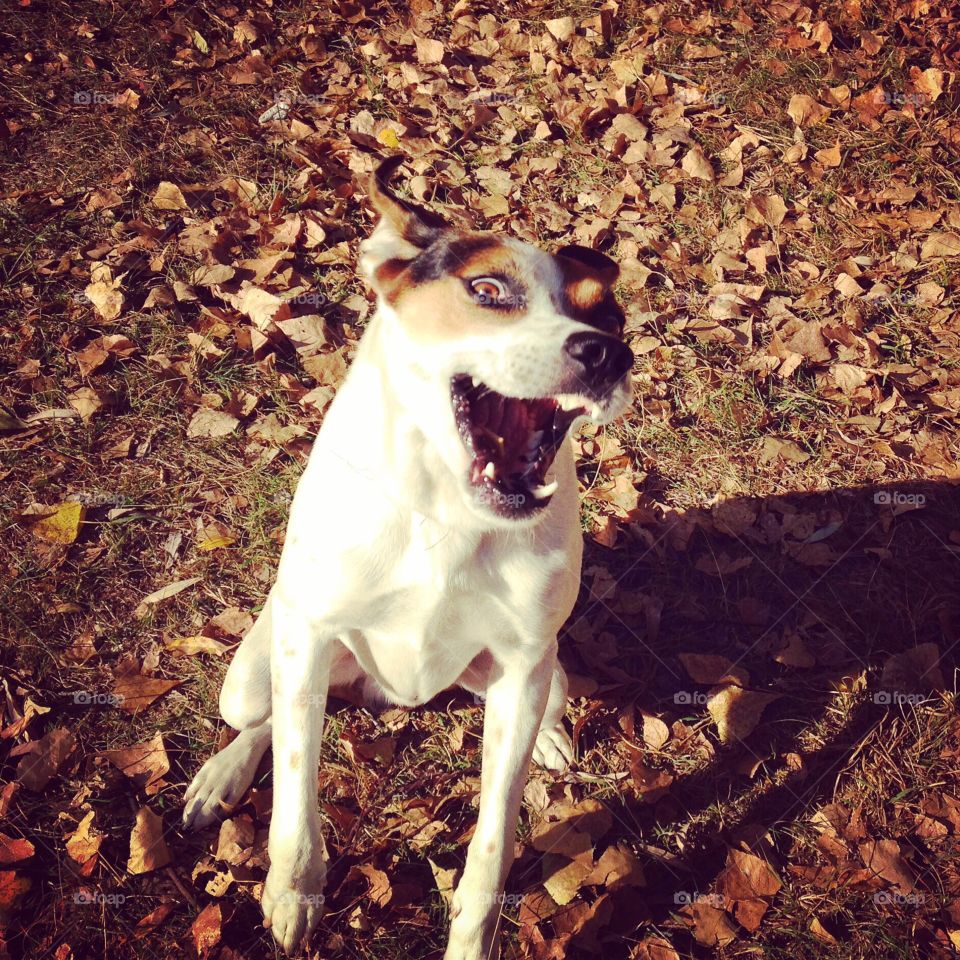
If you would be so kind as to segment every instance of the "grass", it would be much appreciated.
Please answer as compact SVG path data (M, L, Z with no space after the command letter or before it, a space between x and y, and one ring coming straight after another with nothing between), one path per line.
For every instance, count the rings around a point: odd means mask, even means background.
M783 49L784 24L750 5L757 29L738 34L720 9L706 35L691 25L706 8L622 6L611 45L597 45L597 60L555 49L559 75L538 75L526 57L456 50L441 84L404 43L407 24L394 9L349 23L297 2L275 4L254 23L262 39L230 51L237 15L204 7L168 12L83 1L53 17L35 3L12 12L1 27L2 87L20 130L5 142L0 203L0 413L67 409L77 388L95 386L106 404L89 422L66 417L0 436L2 724L7 728L29 700L51 708L0 748L0 783L18 782L12 748L65 726L78 746L44 792L15 791L1 833L33 842L34 857L5 866L33 885L0 919L11 956L169 957L172 943L191 953L191 924L208 903L225 909L220 956L275 957L257 905L262 868L243 869L220 898L207 885L229 868L215 861L217 831L187 836L177 826L183 788L223 735L216 700L227 657L171 657L166 642L199 633L228 606L256 613L270 588L307 442L256 446L243 429L218 441L188 438L186 426L203 398L229 403L239 390L258 398L248 423L269 413L312 434L320 422L297 402L313 383L282 339L253 354L246 321L210 293L157 310L142 306L148 287L185 281L216 257L182 249L179 228L153 246L118 254L135 221L160 232L172 218L150 201L161 181L211 186L183 215L187 222L236 217L229 262L263 254L274 217L312 210L328 235L316 252L295 248L289 265L323 298L332 343L349 352L362 331L350 299L364 293L352 260L369 223L351 179L350 160L370 153L349 126L358 110L410 126L410 154L428 159L439 195L468 208L479 191L472 171L557 157L557 176L517 174L511 216L488 225L503 232L538 220L545 199L571 212L569 228L550 231L562 243L596 211L579 209L580 194L608 195L629 173L642 192L624 205L640 218L611 225L607 252L636 257L654 272L642 286L625 274L620 288L635 339L653 337L636 363L637 404L609 433L624 452L611 463L585 451L579 464L587 545L581 599L560 641L567 670L598 685L569 705L579 763L565 780L534 770L507 893L539 898L552 861L528 843L546 802L601 800L613 818L595 853L617 843L634 852L647 876L642 891L582 887L572 910L612 903L615 915L596 935L561 936L570 914L532 924L515 903L505 911L504 956L644 957L650 937L666 939L681 957L892 958L950 956L959 878L955 820L930 812L934 798L958 795L955 691L958 561L955 410L942 397L956 385L957 259L931 259L894 271L889 258L925 236L874 217L940 210L945 229L960 197L945 130L959 109L952 86L927 114L868 127L847 111L802 132L809 156L841 139L843 166L818 172L783 157L796 135L785 109L791 95L861 81L854 25L828 5L817 9L838 37L832 54ZM335 702L326 724L320 800L332 858L326 915L314 945L321 955L404 960L440 954L448 916L431 867L460 867L474 817L482 707L453 692L402 718ZM762 147L745 152L742 190L688 180L672 165L625 164L599 146L602 135L568 124L557 98L590 103L603 120L608 61L640 52L647 66L687 77L726 105L665 120L657 98L642 98L641 117L658 137L679 123L714 161L743 126L756 132ZM703 340L685 321L709 317L718 237L741 230L748 193L780 195L792 212L781 228L751 227L735 255L768 238L777 247L766 274L728 269L725 281L767 286L751 317L754 348ZM852 328L873 347L848 361L875 372L867 396L833 396L826 366L805 362L788 377L760 374L746 362L769 348L780 322L765 309L778 296L798 318ZM679 895L713 893L730 848L762 853L783 883L758 928L719 948L701 942ZM705 705L708 686L692 683L677 653L724 655L749 671L751 688L779 695L745 743L722 744ZM890 658L925 642L939 645L947 691L917 704L887 705L875 699ZM308 68L339 86L297 115L317 130L305 143L275 142L255 118ZM75 691L109 692L119 663L130 659L182 684L139 715L74 702ZM144 742L161 732L172 766L157 794L149 796L105 760L102 752ZM78 542L65 549L39 541L21 518L25 507L81 497L90 505ZM132 819L142 805L163 816L172 865L138 877L126 872ZM864 876L863 840L895 840L917 881L917 902L893 899L888 881ZM126 276L127 308L115 323L101 320L81 294L98 259ZM468 69L480 88L514 93L510 113L458 139ZM887 301L840 302L831 283L847 258L860 257L895 293ZM139 351L82 379L72 355L97 335L126 334ZM624 472L639 489L639 510L618 522L612 548L592 539L611 511L599 494ZM907 57L891 38L868 80L902 90L912 65L930 66L937 44ZM105 838L91 876L81 876L64 843L88 809ZM536 34L544 17L595 15L593 7L547 4L490 11ZM142 94L137 111L80 109L72 100L77 89L119 94L128 87ZM827 844L814 816L838 805L864 826ZM384 909L369 900L359 865L386 871L396 899ZM228 79L257 45L272 62L271 75L249 85ZM923 188L915 204L885 206L871 191L895 180ZM229 329L208 360L191 347L217 309ZM215 186L231 174L258 183L258 201L243 208ZM353 760L346 743L396 739L393 761ZM136 617L143 596L187 576L200 583ZM893 515L873 501L876 494L925 496L924 510ZM773 659L792 635L801 637L816 665L791 667ZM198 549L201 528L223 523L237 542L209 553ZM654 749L641 734L644 713L664 719L672 737ZM677 186L676 209L647 205L643 193L661 182ZM725 57L687 61L686 39L721 43ZM109 211L88 212L91 190L112 187L121 198ZM767 458L768 441L790 439L808 459ZM136 923L162 903L173 910L158 928L135 936ZM403 57L438 86L425 93L398 69ZM378 37L397 54L384 66L360 49ZM881 32L897 20L865 2L864 23ZM240 808L262 837L268 818L259 799ZM648 794L640 767L672 779L659 796ZM945 291L935 307L915 299L919 285L934 282ZM445 10L433 22L444 40L463 25ZM69 652L88 635L98 652L82 664ZM75 900L84 887L115 898L95 906ZM192 30L222 57L204 66ZM539 118L563 136L532 140ZM322 44L348 67L339 73L312 44ZM415 831L436 821L443 827L423 842ZM342 241L347 262L327 256ZM836 942L810 929L814 917ZM39 376L16 370L36 360ZM109 452L129 437L129 454Z

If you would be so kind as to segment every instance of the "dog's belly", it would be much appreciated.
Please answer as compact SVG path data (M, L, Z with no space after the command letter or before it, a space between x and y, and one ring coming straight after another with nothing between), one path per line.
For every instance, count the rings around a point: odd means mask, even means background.
M480 597L464 595L451 597L438 602L419 595L407 599L411 605L406 613L407 602L399 606L382 621L340 636L341 643L351 651L364 672L376 682L388 700L407 707L424 703L443 690L453 686L479 654L510 642L513 634L507 618L493 601Z

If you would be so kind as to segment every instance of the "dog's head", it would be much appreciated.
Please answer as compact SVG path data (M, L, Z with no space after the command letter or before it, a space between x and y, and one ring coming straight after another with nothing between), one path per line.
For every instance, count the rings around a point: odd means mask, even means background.
M456 229L432 214L393 196L386 183L401 161L397 156L382 163L370 181L370 198L381 219L361 248L360 268L380 298L380 314L388 332L390 354L386 359L399 387L400 402L414 406L424 431L459 477L468 507L485 519L513 523L532 520L542 513L557 487L550 474L554 458L572 423L582 416L604 424L622 414L629 404L632 353L621 338L625 318L610 290L619 272L614 260L581 246L567 246L552 255L510 237Z

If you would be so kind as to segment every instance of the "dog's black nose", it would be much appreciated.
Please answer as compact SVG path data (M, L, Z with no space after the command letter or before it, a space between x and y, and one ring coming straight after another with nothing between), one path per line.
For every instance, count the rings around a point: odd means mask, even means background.
M592 332L580 332L571 335L564 343L564 350L575 363L577 376L588 388L601 389L614 385L632 367L634 358L630 348L616 337Z

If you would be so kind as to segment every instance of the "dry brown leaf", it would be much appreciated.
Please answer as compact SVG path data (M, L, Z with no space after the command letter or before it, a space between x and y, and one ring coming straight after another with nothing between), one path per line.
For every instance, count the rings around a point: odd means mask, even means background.
M645 939L637 943L631 955L632 960L680 960L679 953L666 941L655 937Z
M707 709L717 726L719 738L723 744L729 744L746 738L756 727L763 711L768 704L779 698L779 694L771 694L745 690L737 686L728 685L711 690L708 695Z
M695 939L701 944L709 947L724 946L736 939L736 930L727 919L724 911L702 901L698 901L684 906L680 912L690 917L692 921L692 932Z
M628 887L645 887L646 881L641 861L624 845L609 846L601 856L584 882L590 885L603 885L611 892Z
M94 869L99 851L105 836L94 827L95 811L90 810L82 819L73 833L67 838L66 845L67 853L76 863L80 864L80 874L88 877Z
M695 144L682 159L681 168L691 178L712 182L717 178L712 166L699 146Z
M928 235L922 244L920 256L923 262L927 260L960 256L960 234L945 232L933 232Z
M105 751L102 755L128 777L134 780L139 788L144 788L149 795L152 788L170 769L170 762L159 730L149 741L129 747Z
M142 807L137 814L130 840L130 853L127 865L127 871L132 874L146 873L169 864L172 858L164 837L163 819L147 807Z
M120 280L97 280L89 284L85 289L84 293L105 321L112 321L118 318L124 308L124 298L119 286Z
M11 837L0 833L0 864L4 865L18 862L31 857L34 853L34 846L28 839Z
M217 902L213 902L204 907L197 916L190 928L195 950L199 958L205 958L219 945L222 934L222 925L223 921L221 905Z
M208 636L198 635L171 639L164 642L165 648L176 656L190 656L204 654L219 656L229 650L229 646Z
M680 653L679 658L691 679L698 684L712 685L725 684L734 684L738 686L745 686L749 684L750 678L748 671L743 667L736 665L725 656L712 654Z
M92 387L81 387L68 396L68 401L70 405L80 416L84 422L88 422L104 405L103 401L97 392Z
M151 200L154 207L164 210L185 210L189 209L185 196L177 185L168 181L161 181Z
M901 855L899 845L894 839L865 840L858 848L865 867L873 873L893 885L902 895L909 895L917 889L913 873Z
M575 23L572 16L565 16L545 21L544 25L549 33L560 43L565 42L575 35Z
M30 889L31 883L30 878L19 875L13 871L0 871L0 924L5 924L9 921L18 902Z
M160 697L181 684L182 680L166 680L137 673L121 673L116 676L112 691L116 699L116 706L121 710L132 715L136 714L147 708Z
M29 789L36 791L42 790L56 774L59 768L76 747L76 740L73 734L64 728L56 728L31 745L31 749L19 762L17 768L17 777L21 784Z
M593 859L588 857L567 862L558 857L544 857L543 862L543 883L544 887L556 903L562 906L571 902L592 872L593 868Z
M220 438L233 433L240 422L237 418L225 412L201 407L196 411L187 428L187 436L193 438Z
M830 109L821 105L810 96L803 94L793 94L787 108L787 113L797 126L802 128L812 126L824 122L830 115Z
M776 874L767 862L754 855L732 847L728 852L725 868L717 877L716 891L732 900L754 900L758 898L775 896L782 885Z
M255 832L252 818L246 814L222 821L220 829L215 859L233 865L241 865L249 859L253 850Z
M85 507L78 502L66 502L58 505L54 508L54 512L38 520L30 526L31 533L39 538L52 543L67 545L74 543L77 538L86 513Z
M642 714L644 743L652 750L660 750L669 740L671 733L670 729L664 721L644 711Z

